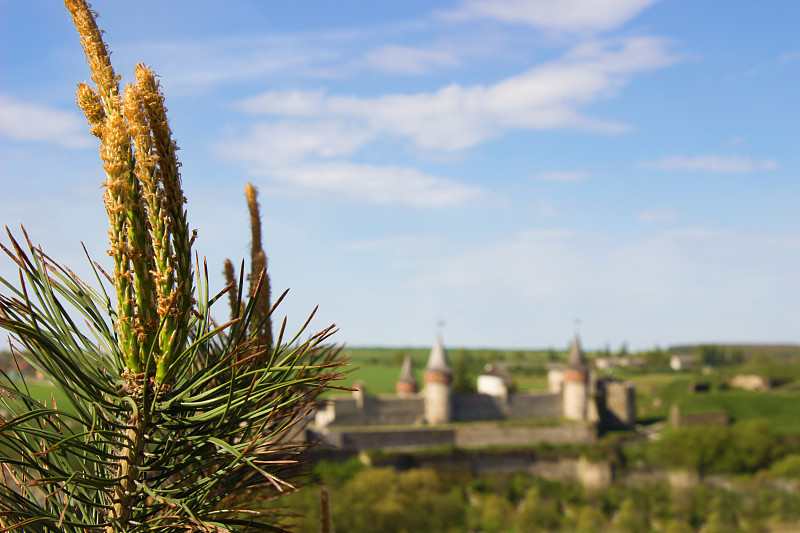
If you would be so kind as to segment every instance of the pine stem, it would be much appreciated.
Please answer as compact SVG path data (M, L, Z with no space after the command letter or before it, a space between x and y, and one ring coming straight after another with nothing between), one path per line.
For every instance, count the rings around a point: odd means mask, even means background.
M119 480L114 487L113 508L112 515L116 524L126 531L131 515L133 498L139 474L138 468L144 449L148 424L147 415L147 408L139 410L139 416L133 415L129 421L129 427L125 435L127 445L117 463ZM107 533L115 532L114 524L106 525Z

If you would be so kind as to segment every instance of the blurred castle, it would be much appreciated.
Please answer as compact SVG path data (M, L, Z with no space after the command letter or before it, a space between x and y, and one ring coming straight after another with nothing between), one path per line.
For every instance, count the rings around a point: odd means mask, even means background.
M351 397L334 397L324 402L316 412L315 427L322 435L351 434L356 427L363 442L365 431L383 431L390 426L414 426L419 429L428 429L426 435L448 423L532 419L550 419L554 425L568 427L568 433L551 431L552 438L538 432L537 440L587 440L599 430L631 428L635 421L635 391L632 383L608 379L597 379L587 366L577 334L570 347L567 365L548 370L548 392L513 392L510 374L492 365L477 379L477 394L455 394L452 389L453 372L441 339L437 337L424 372L424 389L420 393L410 357L405 358L397 384L395 395L367 396L364 386L358 386ZM500 438L493 440L484 435L483 440L491 443L504 441ZM409 430L404 430L405 440Z

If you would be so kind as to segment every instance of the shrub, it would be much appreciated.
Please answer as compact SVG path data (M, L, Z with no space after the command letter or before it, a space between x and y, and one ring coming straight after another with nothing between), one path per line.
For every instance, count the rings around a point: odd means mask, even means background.
M212 318L210 308L225 292L210 298L206 274L193 268L192 246L174 141L167 120L163 97L154 73L142 65L136 67L136 83L121 91L93 12L84 0L65 1L77 27L96 87L80 84L77 100L98 140L106 176L104 199L110 222L111 298L96 269L99 288L90 286L30 243L26 235L22 245L9 233L10 245L3 248L19 269L19 283L0 278L0 326L14 337L15 353L41 372L70 401L70 410L34 399L23 381L0 377L0 402L6 418L0 418L0 459L4 467L0 496L0 530L49 531L243 531L251 527L267 528L279 518L275 510L259 510L263 500L292 491L299 453L307 446L289 439L307 416L312 401L337 375L337 351L324 344L334 329L329 328L302 342L283 338L283 327L273 346L269 324L269 306L264 310L267 282L263 267L247 302L239 294L233 300L234 319L220 327Z

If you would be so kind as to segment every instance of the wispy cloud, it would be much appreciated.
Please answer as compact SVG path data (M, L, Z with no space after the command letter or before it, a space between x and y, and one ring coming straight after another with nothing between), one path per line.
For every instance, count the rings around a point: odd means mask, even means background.
M584 181L590 178L592 176L588 172L582 171L546 171L544 172L540 172L534 175L534 179L542 181L560 182L567 183Z
M422 74L438 68L455 66L461 63L460 55L452 51L434 47L429 48L394 45L387 45L373 49L366 54L366 62L372 69L395 73L408 74Z
M725 142L722 146L726 148L737 146L741 146L745 144L746 143L746 139L745 138L741 136L737 136L730 139Z
M793 50L795 51L788 52L779 56L778 61L781 64L785 64L800 60L800 50Z
M343 243L338 247L346 251L357 252L377 252L388 251L397 256L406 256L412 254L418 254L431 252L441 247L443 243L441 238L435 236L425 235L395 235L382 238L369 240L353 241Z
M616 133L628 130L628 125L583 115L579 109L593 102L615 95L634 74L674 63L678 58L669 52L669 43L663 39L639 37L620 40L587 42L574 48L561 58L488 86L451 84L434 92L410 94L391 94L375 97L328 95L320 91L301 91L269 92L240 102L237 108L248 113L298 117L311 116L350 121L371 132L374 137L406 138L421 149L456 151L472 147L509 130L524 129L572 129Z
M336 193L356 201L379 204L398 204L424 208L446 207L466 204L485 194L485 188L464 185L454 181L422 173L416 169L403 167L366 165L339 161L334 162L310 163L274 170L270 173L279 180L304 189L327 193Z
M544 29L572 32L579 32L609 30L619 26L658 0L605 0L601 2L594 0L562 0L555 2L548 0L463 0L457 8L439 13L441 17L453 20L486 19L494 19L505 23L522 24Z
M542 199L535 202L533 206L534 211L538 216L543 217L549 217L554 216L557 212L556 208L553 203L547 200Z
M133 58L146 57L174 93L195 93L213 90L222 85L278 77L329 79L337 79L349 76L355 71L352 48L365 46L362 42L370 30L329 31L221 36L211 36L203 39L138 42L116 47L119 55Z
M468 203L488 192L481 187L464 185L455 181L423 173L413 168L398 166L380 166L354 163L341 159L352 154L371 138L368 130L360 127L349 127L347 123L327 120L323 122L285 122L256 124L246 135L225 140L216 145L217 151L227 158L239 162L253 175L265 177L290 191L323 194L334 194L350 201L380 204L395 204L416 207L446 207Z
M749 157L734 155L705 154L691 157L680 155L667 156L654 161L642 161L638 163L638 167L657 170L672 170L695 171L722 173L747 173L759 171L773 171L780 168L779 163L773 159L755 160Z
M669 230L659 233L658 237L665 239L690 240L688 241L718 239L728 235L726 232L718 229L703 227L687 227L684 228Z
M351 155L374 138L374 133L364 124L326 118L321 120L285 120L271 123L263 122L256 123L246 133L219 143L218 147L225 155L248 164L254 163L265 168L297 163L310 159L326 159L346 157Z
M70 148L84 148L92 144L85 122L76 112L69 112L36 103L21 101L0 93L0 136L11 140L52 143Z
M217 148L220 153L243 164L252 175L264 177L292 192L303 194L333 194L347 200L362 203L403 205L420 208L437 208L467 204L488 194L485 188L461 184L455 181L427 174L410 167L368 165L339 160L333 161L304 161L299 155L308 155L310 146L321 155L338 155L349 151L348 142L339 147L328 146L321 149L317 139L306 139L288 138L281 144L263 146L251 139L231 140L219 144ZM282 146L299 157L292 159L272 157L280 152ZM301 144L300 148L292 147L295 143ZM272 139L272 131L267 139Z
M240 101L235 108L247 114L268 116L273 120L255 122L249 130L219 144L219 148L224 155L271 179L331 192L338 191L353 200L432 207L461 204L484 194L485 190L423 173L403 166L380 167L344 161L357 156L364 147L373 142L406 142L423 153L440 154L461 152L513 130L577 129L617 134L630 128L625 124L584 115L581 108L599 100L614 97L635 74L669 65L679 59L670 52L671 43L657 38L637 37L617 40L588 41L574 47L561 57L490 85L448 85L435 91L410 94L388 94L371 97L329 94L325 89L272 91ZM586 172L571 171L543 173L539 178L561 181L579 181L590 177ZM456 61L448 56L428 56L422 53L405 66L409 69L425 68L425 61Z
M675 221L677 217L674 208L660 207L642 211L637 214L636 219L640 222L646 223L669 222Z
M522 314L525 324L542 335L551 330L569 332L569 325L576 315L586 319L586 330L596 339L603 339L614 328L623 328L628 341L645 346L675 341L674 332L663 326L665 309L684 309L671 322L691 338L736 337L751 330L755 316L766 311L764 294L779 294L781 302L792 302L798 292L791 287L786 295L780 288L780 276L774 276L775 258L780 257L783 263L798 260L797 243L777 242L765 235L735 233L700 227L689 228L650 235L637 240L619 240L610 235L577 233L564 238L557 238L562 231L554 230L555 238L527 239L515 234L489 242L469 243L447 256L428 255L417 258L426 268L407 267L410 272L419 271L415 284L423 293L433 293L449 303L450 321L493 321L492 335L501 339L510 338L518 324L492 319L498 311L512 309ZM788 326L798 315L795 305L787 315L775 314L779 322ZM475 287L480 287L480 311L474 311ZM702 318L710 313L726 318L712 324Z
M543 229L527 230L518 232L517 236L521 241L544 240L559 240L571 237L575 235L575 231L568 228L549 228Z
M441 31L441 19L462 22L491 19L507 25L527 25L542 29L581 34L588 38L600 30L609 30L619 26L658 0L560 0L557 4L547 0L464 0L456 9L433 12L421 20L396 22L375 27L356 27L317 31L239 35L217 35L195 40L169 40L128 43L115 47L121 56L146 57L170 85L172 92L185 93L203 92L223 84L284 76L294 78L339 79L351 77L363 71L376 70L398 74L422 74L437 68L461 65L466 57L485 54L487 48L487 34L476 38L473 31L468 39L455 32L445 32L445 36L427 44L406 42L433 27ZM385 41L393 39L400 41L390 44ZM494 42L488 47L497 50Z

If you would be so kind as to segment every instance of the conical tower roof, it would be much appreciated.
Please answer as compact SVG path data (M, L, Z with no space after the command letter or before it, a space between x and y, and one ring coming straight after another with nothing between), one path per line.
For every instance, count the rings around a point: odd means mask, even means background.
M440 337L437 336L430 355L426 368L426 372L437 372L451 374L452 370L447 358L446 352L444 348Z
M575 334L574 338L569 351L568 358L568 367L574 369L586 369L586 363L582 351L579 338L577 334Z
M418 386L418 382L414 374L412 361L410 355L406 355L402 367L398 382L405 383L413 384L414 386Z

